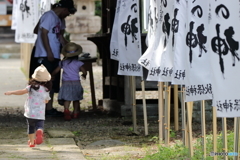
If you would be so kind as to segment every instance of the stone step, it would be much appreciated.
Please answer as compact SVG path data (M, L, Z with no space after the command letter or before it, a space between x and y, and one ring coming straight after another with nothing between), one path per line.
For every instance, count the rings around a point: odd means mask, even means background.
M21 50L20 44L16 43L9 44L3 43L2 43L0 45L0 53L20 53L20 48Z
M0 58L3 59L15 58L19 58L21 57L20 52L21 49L20 44L16 43L4 44L6 43L1 43L0 46Z
M0 59L20 59L21 57L20 53L0 53Z

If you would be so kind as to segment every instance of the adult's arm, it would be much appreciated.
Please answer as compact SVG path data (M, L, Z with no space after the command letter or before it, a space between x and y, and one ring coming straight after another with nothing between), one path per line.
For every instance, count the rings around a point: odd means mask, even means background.
M51 74L52 80L56 79L55 78L55 76L59 71L60 73L61 68L59 65Z
M39 20L33 31L34 34L38 34L38 30L40 22L40 20Z
M52 61L50 62L54 61L54 56L50 47L49 42L48 33L49 31L43 28L41 28L42 32L41 31L42 42L43 40L43 45L47 53L47 54L48 61Z
M67 41L64 37L65 30L60 30L60 34L59 38L60 42L62 45L63 46L64 46L70 41Z

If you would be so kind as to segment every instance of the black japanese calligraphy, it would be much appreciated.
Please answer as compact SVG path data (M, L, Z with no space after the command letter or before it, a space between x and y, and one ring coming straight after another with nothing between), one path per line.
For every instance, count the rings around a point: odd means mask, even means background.
M198 6L193 7L191 11L191 13L194 15L196 12L197 14L200 19L203 15L203 11L201 7L202 6L196 5Z
M201 85L196 85L186 86L186 91L185 89L186 93L186 96L192 96L201 95L212 94L212 85L210 84L203 85L203 84Z
M124 35L124 40L126 49L127 49L128 41L127 36L131 34L132 38L132 43L134 43L137 38L136 33L138 33L139 32L137 27L136 26L137 22L138 24L138 19L135 17L134 16L131 20L131 15L128 15L127 20L126 22L121 25L121 30ZM135 13L137 13L138 9L137 11L137 4L135 3L131 6L131 10Z
M120 65L119 69L122 71L129 71L136 72L140 72L141 68L142 67L138 64L134 64L126 63L127 64L123 63L120 63Z
M174 39L175 32L176 34L178 32L179 24L179 20L177 18L177 14L179 9L177 8L175 8L174 11L174 18L172 20L172 25L171 29L173 33L172 40L172 45L174 48L174 41L175 37Z
M118 49L113 49L112 57L113 56L118 57Z
M168 13L166 13L164 17L164 21L162 25L162 30L165 35L164 42L164 48L165 48L167 44L167 40L169 36L170 30L170 22L169 21L170 17Z
M144 67L148 67L150 64L150 60L146 59L143 59L141 62L141 63Z
M174 78L180 80L181 78L183 81L186 76L185 70L181 71L183 70L177 70L176 69Z
M232 54L232 57L233 61L232 66L235 66L235 56L238 60L238 61L240 60L238 54L237 52L236 54L236 50L240 49L239 48L239 42L234 40L233 37L234 33L235 33L233 29L233 27L229 27L229 28L225 30L224 35L226 36L226 40L229 46L229 49Z
M23 1L23 0L22 1L20 4L20 10L22 13L22 20L24 20L24 12L26 12L28 18L29 14L30 15L32 14L28 11L30 11L30 8L27 4L27 0L24 1L24 4Z
M148 71L150 72L149 75L154 76L159 76L161 72L160 67L155 67L153 68L152 68Z
M196 34L193 33L194 23L192 20L189 25L189 32L187 33L186 40L186 44L189 48L189 59L190 65L192 68L192 48L195 48L197 46L198 42L198 40Z
M212 50L219 55L219 59L220 69L222 73L223 77L223 79L225 79L224 72L224 61L222 56L224 55L224 56L228 54L229 50L231 52L232 56L232 65L234 68L235 64L235 58L237 58L238 62L240 59L238 53L236 52L239 48L239 42L233 39L233 35L235 34L234 29L232 26L228 27L224 32L226 39L222 38L220 35L221 32L220 27L221 27L220 24L216 24L216 36L212 38L211 43ZM227 7L222 4L218 6L217 6L215 10L216 15L219 17L224 17L222 18L227 19L230 17L230 13Z
M167 0L161 0L161 4L162 3L164 7L167 7Z
M203 49L206 54L207 50L204 44L206 44L207 40L207 36L204 36L203 33L204 29L205 29L203 24L201 24L197 29L197 35L199 43L199 48L200 50L199 57L203 56L202 55L202 51Z
M166 76L171 76L173 71L173 68L165 67L164 68L162 71L162 76L168 77Z
M207 41L207 36L204 35L203 32L205 29L204 24L199 25L196 30L197 34L194 31L194 26L195 22L191 21L189 24L189 32L187 33L186 40L186 44L189 48L189 57L190 67L192 67L193 51L192 49L198 46L199 46L199 53L198 57L201 57L202 55L202 51L207 52L205 45ZM203 14L203 11L200 5L197 5L191 9L191 12L193 16L197 15L197 17L202 18Z

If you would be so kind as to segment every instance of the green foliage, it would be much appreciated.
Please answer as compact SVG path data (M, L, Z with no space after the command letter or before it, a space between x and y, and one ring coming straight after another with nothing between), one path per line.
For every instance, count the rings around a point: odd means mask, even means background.
M157 136L153 136L149 141L157 143L159 139Z
M190 157L189 153L189 149L185 146L179 141L177 141L174 145L166 147L167 146L160 145L159 148L158 152L154 154L148 154L143 158L140 160L164 160L168 159L183 160L188 159L195 160L204 159L203 154L203 149L202 138L198 138L194 144L193 143L194 156ZM214 158L209 155L213 150L213 135L211 134L206 136L206 160L211 160ZM227 138L228 152L234 152L234 133L230 130L227 134ZM223 149L223 145L222 134L220 133L217 137L217 152L224 152ZM228 160L232 160L235 158L232 156L228 156ZM224 159L224 157L222 156L218 156L218 159Z
M175 138L176 136L175 130L174 132L171 128L170 130L170 136L171 138Z
M80 131L73 131L72 133L76 136L80 136Z
M95 1L95 15L102 17L102 12L101 7L102 9L102 5L101 1Z
M188 149L179 142L178 141L175 145L167 147L165 146L160 145L159 147L159 151L156 153L152 155L147 155L142 159L140 160L159 160L174 159L183 160L187 158L188 158Z

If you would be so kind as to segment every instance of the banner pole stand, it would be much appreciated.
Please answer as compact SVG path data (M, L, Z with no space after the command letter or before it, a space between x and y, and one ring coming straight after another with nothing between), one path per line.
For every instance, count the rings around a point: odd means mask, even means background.
M159 110L158 108L159 121L158 119L159 125L159 142L161 143L163 139L163 82L158 82L158 97L159 95L158 101L159 99L158 104L158 105Z
M174 85L174 127L175 131L178 131L179 129L179 125L178 120L179 122L178 117L178 85Z
M203 154L204 152L203 157L205 160L206 156L206 130L205 132L206 127L205 116L205 100L202 100L201 103L201 112L202 116L201 114L202 119L201 117L202 132L202 148L203 146L202 150L203 148Z
M216 107L213 107L213 152L215 152L216 154L217 150L217 120L216 111ZM217 156L212 157L215 159L213 160L217 160Z
M137 130L137 125L136 118L137 120L136 116L137 118L136 113L136 105L135 90L136 90L135 85L136 87L135 82L135 78L136 77L132 76L130 78L131 91L132 97L132 114L133 128L133 132L137 134L138 133Z
M164 113L165 111L165 117L164 115L165 120L165 124L164 122L165 128L165 143L168 147L169 143L170 127L170 87L172 86L168 85L168 82L165 82L165 109Z
M227 120L225 116L223 119L222 117L222 129L223 143L223 148L224 146L223 150L222 148L223 152L228 152L227 143L227 123L226 122ZM224 156L224 160L228 160L228 156Z
M193 156L193 152L192 137L192 118L193 106L193 102L187 102L187 120L188 136L188 142L189 152L191 157Z
M147 115L146 103L145 92L145 82L143 79L141 83L142 89L142 94L143 100L142 98L143 102L143 107L144 121L145 135L146 137L148 134L148 130Z
M239 119L240 121L239 117L235 117L234 120L234 152L240 154L238 153L239 147L238 148L239 145ZM235 156L234 155L234 160L238 160L239 158L238 157L239 155Z
M187 145L186 140L186 136L187 138L186 133L187 133L186 130L186 114L185 107L184 92L184 88L181 84L181 95L180 93L181 97L180 100L181 98L181 106L182 120L182 138L183 144L186 146Z

